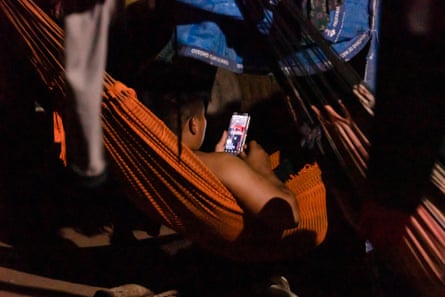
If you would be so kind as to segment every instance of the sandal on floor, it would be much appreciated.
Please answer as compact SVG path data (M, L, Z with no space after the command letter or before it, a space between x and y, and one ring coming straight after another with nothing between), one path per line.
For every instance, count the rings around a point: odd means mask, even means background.
M281 276L276 276L271 279L271 284L268 288L268 296L273 297L299 297L294 293L292 292L289 283L285 277Z

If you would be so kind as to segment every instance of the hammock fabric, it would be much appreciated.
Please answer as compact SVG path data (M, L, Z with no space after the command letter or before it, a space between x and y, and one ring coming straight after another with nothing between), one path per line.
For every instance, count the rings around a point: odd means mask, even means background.
M246 231L247 220L243 211L233 196L217 178L196 156L188 147L183 146L181 156L178 160L177 137L147 108L138 100L134 91L108 77L102 114L106 148L120 174L128 184L129 198L150 217L201 244L229 257L244 259L274 259L281 257L297 256L323 242L327 231L326 190L323 183L320 169L316 163L304 167L298 174L292 175L286 183L295 193L300 207L301 219L299 227L286 230L280 235L263 229L260 233L256 230ZM275 242L268 243L271 238L285 242L293 242L292 246L288 246L288 254L281 249L270 255L270 249L265 249L267 244L280 245ZM300 237L304 240L304 244L297 245ZM276 165L277 155L273 154L272 159Z
M316 164L309 165L289 181L290 187L294 182L300 187L296 196L304 210L300 227L280 234L268 234L261 229L251 232L243 213L233 197L196 157L185 147L178 163L176 141L172 133L137 100L133 92L107 76L103 118L106 146L119 170L128 182L135 201L151 217L161 221L214 250L247 259L258 257L270 250L276 253L269 256L283 256L290 251L294 256L300 251L295 241L300 240L300 244L310 242L309 248L322 242L326 232L325 188L321 178L321 172ZM409 214L370 204L361 217L375 231L382 232L371 238L377 241L382 234L395 240L395 244L387 245L388 249L395 252L403 271L421 287L425 296L441 296L445 286L445 223L443 203L445 179L443 164L438 160L430 180L439 193L425 194L415 213ZM62 48L62 31L30 1L20 0L0 0L0 8L25 42L29 50L29 56L44 83L53 90L64 92L60 59ZM325 137L333 136L345 149L334 156L341 157L355 151L348 145L363 146L362 138L353 135L355 127L348 127L354 123L347 115L344 120L329 108L339 105L327 100L321 105L300 100L302 104L310 106L305 112L311 109L322 111L322 118L331 120L324 125L327 132ZM365 102L372 97L355 84L353 91L361 102ZM395 221L402 222L401 226L394 226ZM349 162L347 166L355 166L356 162ZM363 154L362 159L367 159L367 154ZM339 120L337 127L333 120ZM318 88L313 81L312 87ZM368 105L367 112L373 107ZM397 219L402 214L403 218Z
M375 239L374 244L379 247L390 263L400 273L409 279L422 292L424 296L441 297L445 289L445 217L443 209L443 199L445 195L445 169L442 163L436 162L431 175L432 183L437 191L423 195L421 200L414 213L409 214L385 207L368 200L361 216L364 226L361 227L367 235ZM373 222L372 227L368 222Z
M105 145L118 174L126 181L129 198L152 219L168 226L199 244L212 249L229 257L247 260L271 260L296 256L323 243L327 230L326 191L323 183L320 169L316 163L304 167L298 174L291 176L287 184L295 191L301 210L301 220L298 227L280 232L256 228L248 229L249 221L233 196L207 167L187 147L183 147L179 159L177 137L155 115L138 100L134 91L106 74L102 117L103 123ZM1 7L25 41L29 48L32 61L44 83L61 94L65 93L62 76L63 70L61 62L63 38L63 31L31 1L19 0L12 1L2 0ZM55 140L64 142L63 125L57 113L54 117L55 129ZM283 246L270 255L272 247Z

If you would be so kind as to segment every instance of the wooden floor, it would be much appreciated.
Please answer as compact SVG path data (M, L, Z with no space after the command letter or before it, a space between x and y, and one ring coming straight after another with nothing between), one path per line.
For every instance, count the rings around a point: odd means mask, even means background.
M167 229L162 229L160 238L149 236L153 228L150 220L139 213L119 191L111 190L105 201L92 200L84 201L68 199L63 192L45 179L42 172L49 171L55 153L50 132L51 116L37 106L35 102L47 101L47 90L41 90L33 73L19 60L12 61L0 55L1 68L0 75L0 297L33 297L92 296L98 288L110 288L133 283L146 287L157 293L176 290L179 296L201 297L262 297L272 276L283 275L288 279L293 290L299 297L379 297L416 296L408 285L397 277L374 252L365 253L365 239L358 237L342 215L339 206L333 198L328 196L329 225L328 236L322 245L304 258L290 262L269 264L251 264L232 262L195 247L192 243ZM109 209L120 213L119 219L110 219ZM114 230L119 230L119 238L110 238ZM2 52L6 49L3 43Z
M262 296L271 276L282 275L288 278L292 288L300 297L337 296L383 297L404 296L409 287L399 279L372 253L365 253L365 239L359 238L342 217L334 200L328 197L329 225L328 237L322 245L303 259L274 265L235 263L211 254L196 247L192 243L166 228L162 228L161 237L153 237L148 234L151 229L150 221L133 208L126 199L113 190L106 201L75 202L63 196L54 185L49 185L38 175L48 167L48 157L53 153L47 129L50 119L46 113L26 108L27 104L17 102L1 104L0 205L0 296L31 296L35 297L70 296L92 296L98 288L111 288L131 283L138 284L158 293L173 290L178 291L178 296L205 297L237 297ZM116 206L122 214L120 220L111 221L105 210ZM124 231L119 239L111 240L112 231L121 226ZM132 237L126 237L131 231Z

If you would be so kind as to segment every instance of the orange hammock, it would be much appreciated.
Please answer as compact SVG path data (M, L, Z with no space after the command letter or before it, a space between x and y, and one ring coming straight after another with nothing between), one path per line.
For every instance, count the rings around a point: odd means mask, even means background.
M222 245L230 245L230 253L234 252L236 247L245 251L243 258L253 256L256 252L261 254L266 245L277 246L276 242L267 243L270 238L277 238L277 234L257 234L253 237L247 230L244 214L233 196L208 168L185 145L179 162L177 152L177 137L148 109L137 99L135 93L120 83L108 78L106 82L107 92L104 103L103 118L106 147L119 171L131 187L131 199L151 217L196 241L208 247L219 250ZM298 238L302 232L305 238L311 236L312 242L305 242L311 249L323 241L327 232L326 194L319 167L314 164L305 166L297 175L292 175L286 184L296 193L301 212L301 221L298 228L286 230L279 236L280 240L290 237ZM299 246L299 251L305 246ZM238 257L242 251L237 251Z
M287 181L288 186L295 191L301 212L300 224L297 228L285 230L276 235L276 231L260 230L250 227L243 211L233 196L208 168L187 147L183 146L180 161L177 154L177 138L169 128L138 100L134 91L106 74L102 118L103 122L105 146L117 171L126 182L129 197L149 218L164 224L203 246L230 257L248 260L270 260L297 256L319 245L325 238L327 229L326 191L322 179L321 172L317 164L309 164ZM33 1L17 0L11 1L1 0L1 8L24 39L30 51L31 60L45 84L54 90L64 94L63 69L61 62L63 47L63 32ZM63 126L59 117L56 113L54 119L56 141L63 141Z
M103 119L106 147L123 177L128 183L131 196L139 207L145 211L150 218L156 219L217 252L244 259L271 259L297 255L320 244L325 237L327 229L325 187L317 164L308 165L287 182L296 192L302 214L300 227L277 235L250 227L235 199L214 176L186 147L179 163L177 159L177 142L172 133L145 106L141 105L133 92L107 75L105 99L103 106ZM400 258L396 265L419 285L425 296L441 296L445 287L445 219L442 199L445 194L445 171L443 165L438 161L431 176L432 182L438 191L439 200L428 193L424 197L414 214L403 214L401 232L397 234L391 232L400 212L370 205L367 217L362 218L365 223L373 222L372 228L397 240L397 244L387 246L394 252L394 258ZM63 94L64 88L61 61L63 33L57 25L29 0L0 0L0 8L25 42L32 62L44 83L50 88ZM343 119L328 107L327 117L322 115L320 107L314 109L327 130L332 130L330 134L338 138L337 144L351 145L357 156L350 164L366 165L363 161L367 161L367 148L363 151L363 145L367 143L348 116ZM368 96L357 89L358 97ZM374 236L375 241L380 237Z

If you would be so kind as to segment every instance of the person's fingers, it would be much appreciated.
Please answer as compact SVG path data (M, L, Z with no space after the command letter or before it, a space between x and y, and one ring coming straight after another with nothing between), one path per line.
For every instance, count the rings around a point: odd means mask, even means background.
M216 145L215 146L215 152L224 152L225 143L227 139L228 134L227 131L223 131L222 135L220 139Z
M258 143L254 140L251 140L249 143L249 145L255 145Z
M244 160L247 156L247 154L243 151L241 151L238 155L240 158Z
M262 149L261 145L257 142L255 140L251 140L249 143L249 148L253 150L260 149Z

